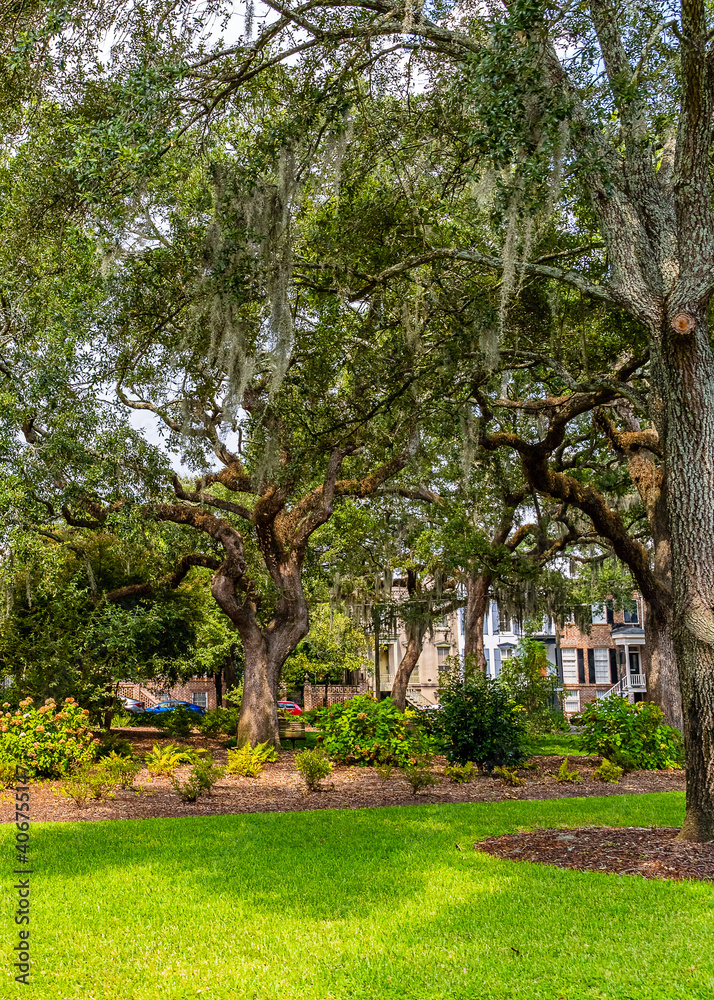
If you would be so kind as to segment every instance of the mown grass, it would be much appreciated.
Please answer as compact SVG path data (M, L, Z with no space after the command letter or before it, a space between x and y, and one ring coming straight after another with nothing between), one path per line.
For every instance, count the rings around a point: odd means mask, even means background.
M199 997L215 1000L351 1000L355 998L481 1000L688 1000L714 997L714 886L700 882L675 883L565 871L538 865L502 861L471 850L476 839L534 826L679 824L684 811L682 793L596 798L172 819L36 825L32 835L32 983L28 988L11 982L10 947L6 945L3 996L67 1000L182 1000ZM13 942L9 880L5 878L5 942ZM13 828L1 830L5 858L9 860Z
M555 733L542 735L533 738L530 742L530 752L535 755L544 755L583 756L587 753L580 748L578 736L573 733Z

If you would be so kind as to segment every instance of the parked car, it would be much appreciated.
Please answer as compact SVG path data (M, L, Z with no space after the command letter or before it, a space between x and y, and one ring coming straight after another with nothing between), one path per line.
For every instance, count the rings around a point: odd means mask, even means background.
M303 715L303 710L297 703L288 701L278 701L278 708L292 715Z
M204 709L197 705L186 701L176 700L166 700L147 710L147 714L159 714L171 711L178 708L184 708L192 711L200 715L206 714Z
M124 710L132 714L142 714L146 711L144 702L125 697L120 697L119 700Z

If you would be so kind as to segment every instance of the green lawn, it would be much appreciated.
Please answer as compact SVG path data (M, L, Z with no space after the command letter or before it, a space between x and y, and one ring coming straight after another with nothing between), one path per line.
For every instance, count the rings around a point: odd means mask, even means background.
M32 944L35 960L30 988L9 981L0 995L69 1000L155 1000L201 997L213 1000L295 1000L371 998L389 1000L490 1000L616 998L623 1000L714 998L714 884L647 881L506 862L470 850L474 839L536 825L675 825L683 819L683 793L597 798L196 818L37 825L33 829ZM4 941L14 941L7 875ZM7 868L13 828L1 829ZM3 974L10 981L10 947L6 944Z
M579 748L577 735L570 733L557 733L539 736L531 742L532 754L582 756L586 755L585 751Z

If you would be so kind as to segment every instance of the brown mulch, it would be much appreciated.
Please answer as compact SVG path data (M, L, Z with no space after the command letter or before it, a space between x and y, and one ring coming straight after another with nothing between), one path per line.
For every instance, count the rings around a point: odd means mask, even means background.
M678 828L627 828L591 827L570 830L549 829L490 838L474 844L474 849L505 859L522 862L536 862L575 870L623 875L635 875L650 879L694 880L714 880L714 843L690 843L677 840Z
M495 778L482 775L467 784L455 785L443 776L444 759L437 758L434 772L441 779L438 784L415 797L405 779L395 771L389 781L383 783L373 768L336 765L320 791L308 794L294 765L294 750L283 750L278 761L268 765L257 779L228 775L215 786L211 795L202 797L197 803L183 803L167 778L153 776L143 769L134 783L142 791L118 790L113 798L89 803L79 808L60 793L61 782L44 782L31 785L32 818L36 821L60 821L126 819L322 809L341 809L433 803L485 802L509 799L543 799L626 794L680 790L684 789L684 771L636 772L625 775L619 784L604 784L591 777L602 760L598 757L570 757L570 770L578 768L584 780L582 784L559 784L555 778L563 758L559 756L534 757L535 767L518 771L527 785L513 788ZM128 728L114 731L131 742L137 754L144 755L154 743L171 742L208 750L220 766L228 763L224 742L197 735L184 739L163 737L157 730ZM14 822L14 793L10 791L0 796L0 822ZM177 771L178 780L186 780L187 768Z

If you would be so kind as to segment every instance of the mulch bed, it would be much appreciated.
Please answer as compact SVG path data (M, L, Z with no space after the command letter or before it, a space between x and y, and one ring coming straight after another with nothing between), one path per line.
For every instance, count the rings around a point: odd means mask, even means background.
M651 879L694 880L714 880L714 843L697 844L675 840L679 830L675 828L625 828L591 827L571 830L550 829L491 838L475 843L474 849L505 859L522 862L538 862L562 868L621 875L633 875Z
M601 757L570 757L570 770L578 768L584 780L582 784L559 784L555 778L563 758L559 756L534 757L535 767L518 771L527 783L521 787L509 787L497 778L480 776L470 783L457 786L442 776L440 783L415 797L407 781L396 772L388 782L383 783L373 768L336 765L319 792L306 793L302 780L295 767L293 751L283 750L277 762L268 765L259 778L251 779L228 775L215 786L211 795L202 797L197 803L183 803L168 778L156 777L143 770L135 781L141 792L117 790L114 798L88 803L80 808L60 794L61 782L44 782L33 785L31 793L32 818L36 821L61 821L127 819L323 809L341 809L433 803L482 802L510 799L545 799L670 791L684 789L684 772L635 772L624 776L619 784L604 784L592 778L592 772L600 765ZM208 750L219 765L227 764L227 752L223 742L197 735L187 739L167 738L156 730L128 728L113 731L130 740L137 754L144 755L154 743L171 742ZM14 794L10 791L0 796L0 822L14 822ZM437 758L434 772L441 777L446 760ZM187 768L177 771L178 780L186 780Z

